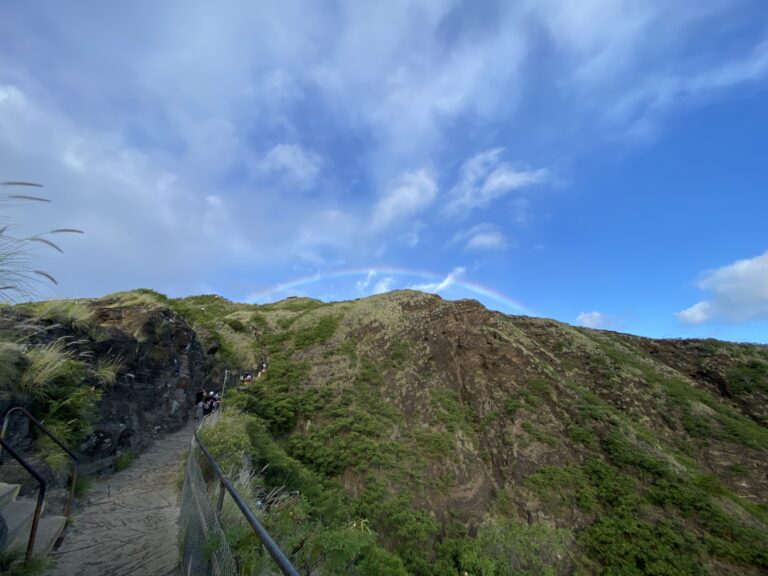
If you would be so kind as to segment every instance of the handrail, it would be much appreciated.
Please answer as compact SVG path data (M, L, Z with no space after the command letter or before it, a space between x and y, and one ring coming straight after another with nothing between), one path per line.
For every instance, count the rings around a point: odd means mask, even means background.
M31 559L33 553L36 534L44 502L47 483L43 477L20 455L0 436L0 453L2 449L7 450L9 454L37 480L39 487L36 505L25 557L25 563Z
M59 440L43 423L39 421L24 408L20 406L16 406L9 409L2 417L3 421L2 429L0 431L0 439L4 440L11 414L16 411L20 411L26 418L41 430L59 446L73 461L73 468L70 480L70 488L64 514L67 518L70 516L73 502L79 461L76 455ZM2 448L0 448L0 456L2 453ZM4 442L2 446L7 446Z
M293 566L280 548L275 542L244 501L234 486L224 473L217 462L198 435L198 430L204 421L193 431L194 438L214 470L220 482L221 488L217 504L217 513L220 512L223 504L224 490L228 492L265 547L277 564L284 576L299 576L298 572Z

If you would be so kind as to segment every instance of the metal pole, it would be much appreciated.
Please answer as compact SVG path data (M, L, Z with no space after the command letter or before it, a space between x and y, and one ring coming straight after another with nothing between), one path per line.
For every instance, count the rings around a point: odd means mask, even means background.
M221 394L221 401L223 401L224 395L224 393L226 386L228 374L228 369L225 369L224 381Z

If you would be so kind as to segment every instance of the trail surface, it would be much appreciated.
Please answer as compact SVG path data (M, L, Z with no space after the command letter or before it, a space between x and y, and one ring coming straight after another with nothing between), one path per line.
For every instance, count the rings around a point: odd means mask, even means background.
M176 481L182 454L190 444L193 430L191 425L180 431L161 438L126 469L96 483L82 504L81 512L74 515L74 522L66 531L62 546L52 555L55 565L46 572L46 576L173 576L178 574L178 496Z

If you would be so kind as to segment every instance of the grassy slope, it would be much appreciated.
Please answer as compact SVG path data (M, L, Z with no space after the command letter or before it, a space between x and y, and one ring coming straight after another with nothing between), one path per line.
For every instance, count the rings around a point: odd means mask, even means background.
M247 424L251 455L269 465L262 481L302 491L302 499L289 514L276 513L268 520L300 564L319 562L328 572L399 573L403 565L413 574L531 574L568 572L622 574L758 574L768 572L768 517L766 475L768 432L765 427L768 355L765 348L716 342L664 342L571 327L553 321L491 314L470 303L449 303L418 293L396 293L354 302L326 304L307 299L291 299L265 307L236 304L210 295L165 302L199 326L203 338L217 342L227 367L253 368L266 349L271 364L268 375L231 397L244 411L257 417ZM337 552L337 565L329 552L340 533L355 546ZM369 528L378 533L378 547L365 538Z

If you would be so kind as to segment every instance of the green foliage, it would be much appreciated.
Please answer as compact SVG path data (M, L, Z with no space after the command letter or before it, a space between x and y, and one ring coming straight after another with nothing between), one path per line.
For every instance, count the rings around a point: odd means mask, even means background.
M597 490L590 481L590 477L582 466L547 466L526 478L526 485L530 488L553 510L569 509L575 506L587 512L592 512L596 510L598 505L597 498Z
M122 471L128 468L135 460L137 456L133 451L127 451L120 454L116 460L114 465L116 473Z
M573 540L573 535L570 530L553 528L541 523L530 524L492 518L482 524L475 539L469 538L463 532L445 539L437 548L438 557L437 568L433 573L437 575L457 575L469 574L480 576L553 576L563 571L558 566L566 556L568 550Z
M18 391L20 387L21 378L29 362L25 354L22 346L9 342L0 342L0 391Z
M266 330L270 327L266 318L262 313L258 312L253 312L250 317L250 322L261 329L262 331Z
M43 302L35 305L39 317L43 319L57 322L74 330L89 333L95 328L94 313L87 305L74 301L64 300L66 301L55 301Z
M377 530L385 533L392 549L397 552L410 573L429 575L433 574L431 564L425 556L424 551L430 549L438 534L439 527L436 521L427 513L414 508L409 498L402 494L398 495L390 495L383 484L372 481L366 487L358 501L356 510L361 517L369 518Z
M51 562L47 556L34 556L28 563L23 561L24 551L15 551L11 552L5 551L0 551L0 572L5 576L41 576Z
M297 330L293 338L294 344L296 348L301 349L320 344L326 343L336 332L341 320L341 316L324 316L313 325L302 328Z
M86 495L92 488L94 483L94 479L92 476L85 474L79 474L76 480L74 494L75 492L75 497L80 498Z
M72 353L67 350L64 341L60 339L40 347L29 350L27 356L29 363L20 380L20 391L40 399L46 399L50 390L55 384L65 385L76 385L82 382L84 375L84 363L74 359Z
M243 322L236 318L226 318L222 321L233 330L241 333L246 332L247 328Z
M214 424L203 427L199 434L202 440L225 471L237 470L242 466L243 458L250 448L250 441L247 431L249 417L238 412L228 411L220 414L218 421Z
M400 366L408 360L411 356L411 346L407 341L401 340L394 340L390 346L390 360L393 366L397 367Z
M737 365L729 370L727 376L730 390L734 395L741 396L749 395L759 391L764 393L768 393L768 363L757 359L750 359Z
M678 524L672 521L660 520L654 524L629 514L614 514L601 517L584 532L583 542L587 548L603 565L604 574L670 576L694 576L702 573L702 567L699 561L700 550L695 540Z
M96 359L96 364L93 370L95 377L104 389L109 389L116 383L119 372L121 371L123 367L121 359L117 358L110 358L102 356Z
M417 428L412 430L412 434L420 453L429 458L440 459L448 458L455 448L455 439L454 435L444 432L431 430L423 428Z
M597 448L598 444L596 436L594 432L590 428L578 425L579 424L570 424L567 429L567 433L570 439L576 443L593 449Z
M468 434L475 435L477 424L477 417L471 407L461 401L458 394L453 389L433 387L429 390L430 396L430 402L435 414L434 423L444 426L448 432L454 432L460 430Z

